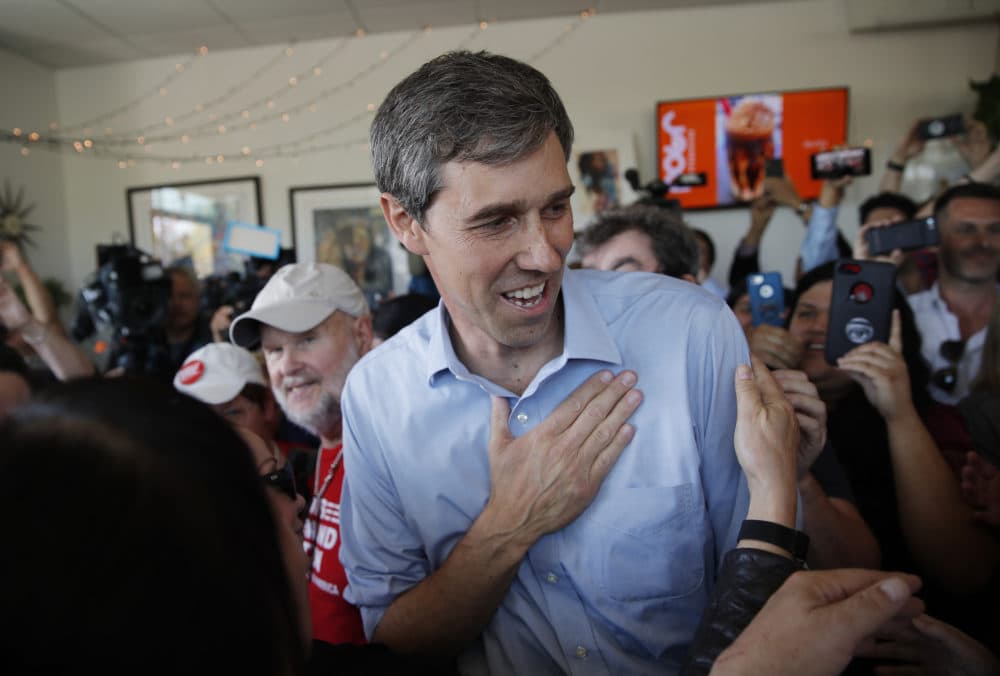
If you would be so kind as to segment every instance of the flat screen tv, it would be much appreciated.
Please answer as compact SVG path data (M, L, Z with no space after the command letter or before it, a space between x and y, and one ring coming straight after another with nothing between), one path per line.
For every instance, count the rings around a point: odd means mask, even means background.
M686 209L730 207L745 204L761 194L765 172L779 169L772 160L781 160L784 172L804 199L816 199L822 182L811 178L810 158L812 154L846 143L848 91L846 87L835 88L735 95L710 98L657 102L658 177L669 185L684 173L705 173L707 182L701 186L673 186L668 194Z

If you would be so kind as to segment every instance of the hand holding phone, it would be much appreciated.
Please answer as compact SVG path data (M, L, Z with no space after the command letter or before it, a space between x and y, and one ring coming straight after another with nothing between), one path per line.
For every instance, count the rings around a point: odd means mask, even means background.
M783 326L784 298L781 276L779 272L773 271L748 275L747 285L751 308L752 326L756 327L762 324L767 324L773 326Z
M966 132L966 127L964 119L961 114L952 114L943 117L923 119L919 122L916 132L918 137L925 140L961 135Z
M869 147L853 147L819 152L810 156L811 175L814 180L825 179L836 179L848 176L871 175L871 153Z
M825 358L829 364L836 365L839 358L857 346L876 340L885 343L889 341L891 315L895 290L896 267L889 263L848 259L839 259L835 265L830 310L825 347Z
M870 228L865 235L869 256L877 256L887 254L897 249L904 251L921 249L939 244L939 235L935 218L932 216L924 218L893 223L884 227Z

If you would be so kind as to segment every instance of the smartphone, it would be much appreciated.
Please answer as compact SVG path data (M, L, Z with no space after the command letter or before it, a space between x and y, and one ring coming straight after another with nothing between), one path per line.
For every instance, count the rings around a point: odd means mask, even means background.
M871 174L871 152L869 147L853 147L843 149L824 151L811 155L811 176L814 180L833 179L849 176L862 176Z
M825 349L825 360L832 365L836 365L836 360L859 345L873 341L888 342L895 289L896 267L890 263L845 259L841 259L836 262L833 280L833 286Z
M699 187L707 185L707 174L704 172L687 172L677 176L671 184L671 186L690 187Z
M785 174L784 169L783 160L780 158L765 159L765 177L784 178Z
M747 286L751 309L752 323L754 327L764 324L775 326L783 326L784 296L780 272L773 271L748 275Z
M939 235L935 218L929 217L901 222L884 227L871 229L866 234L869 255L873 256L888 253L896 249L905 251L925 248L939 243Z
M925 140L960 135L966 132L965 120L961 114L952 114L943 117L921 120L917 129L917 133L918 137Z

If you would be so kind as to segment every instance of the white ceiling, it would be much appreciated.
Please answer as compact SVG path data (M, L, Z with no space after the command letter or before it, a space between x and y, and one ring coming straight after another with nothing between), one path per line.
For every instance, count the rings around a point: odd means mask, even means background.
M605 13L760 2L773 0L0 0L0 47L39 64L59 69L190 53L206 44L213 51L338 37L352 34L359 29L369 33L410 30L429 25L437 27L477 23L482 20L504 21L569 16L590 8Z

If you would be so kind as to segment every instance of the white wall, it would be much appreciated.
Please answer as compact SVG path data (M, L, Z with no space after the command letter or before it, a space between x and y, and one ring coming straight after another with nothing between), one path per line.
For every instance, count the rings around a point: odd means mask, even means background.
M42 228L31 236L38 246L26 248L26 255L42 278L55 277L69 283L72 278L68 274L68 224L64 199L65 190L61 156L53 153L34 151L27 157L21 157L19 146L0 143L0 179L8 181L14 194L23 187L25 204L35 204L34 208L25 220ZM34 128L26 125L35 122L39 131L46 131L49 122L57 119L55 76L51 71L11 53L0 50L0 80L3 84L3 93L0 97L0 128L8 130L21 125L27 134Z
M534 64L552 79L567 105L581 141L605 132L626 129L635 136L640 173L651 179L655 166L654 103L659 100L755 91L842 85L850 86L850 141L874 140L875 163L881 166L904 127L913 117L971 110L974 99L967 80L985 78L992 72L997 35L996 24L852 35L847 32L845 11L840 0L803 0L781 3L598 16L584 23ZM262 178L264 224L289 231L288 187L298 185L371 181L366 150L355 147L293 159L269 160L260 170L250 162L227 161L224 165L143 166L120 171L113 161L64 157L65 212L70 215L69 241L44 252L43 269L60 270L67 280L77 284L93 267L93 246L127 230L125 190L131 186L256 174ZM248 132L177 147L196 152L225 152L296 137L348 117L369 102L378 102L392 85L426 59L457 46L474 28L431 30L358 84L322 103L319 112ZM164 59L94 68L62 70L54 75L61 120L76 121L134 98L168 73L178 59ZM169 89L168 95L147 101L129 118L114 123L119 129L184 111L231 86L278 53L278 46L207 55ZM563 32L570 19L492 25L468 43L468 48L495 50L525 60ZM350 44L325 70L321 82L302 82L289 100L301 100L352 75L410 37L405 33L370 36ZM779 212L764 241L763 265L790 276L803 228L791 213ZM728 256L749 220L745 210L693 213L688 220L712 233L721 256L715 277L723 277ZM254 90L223 109L229 110L275 87L331 50L337 41L299 44L285 67L264 75ZM53 159L38 151L24 164L30 193L40 200L59 181ZM877 177L858 182L848 193L842 226L853 235L857 203L876 188ZM367 119L326 139L364 141ZM48 110L4 111L1 121L47 118ZM0 167L20 159L11 148L0 148Z

